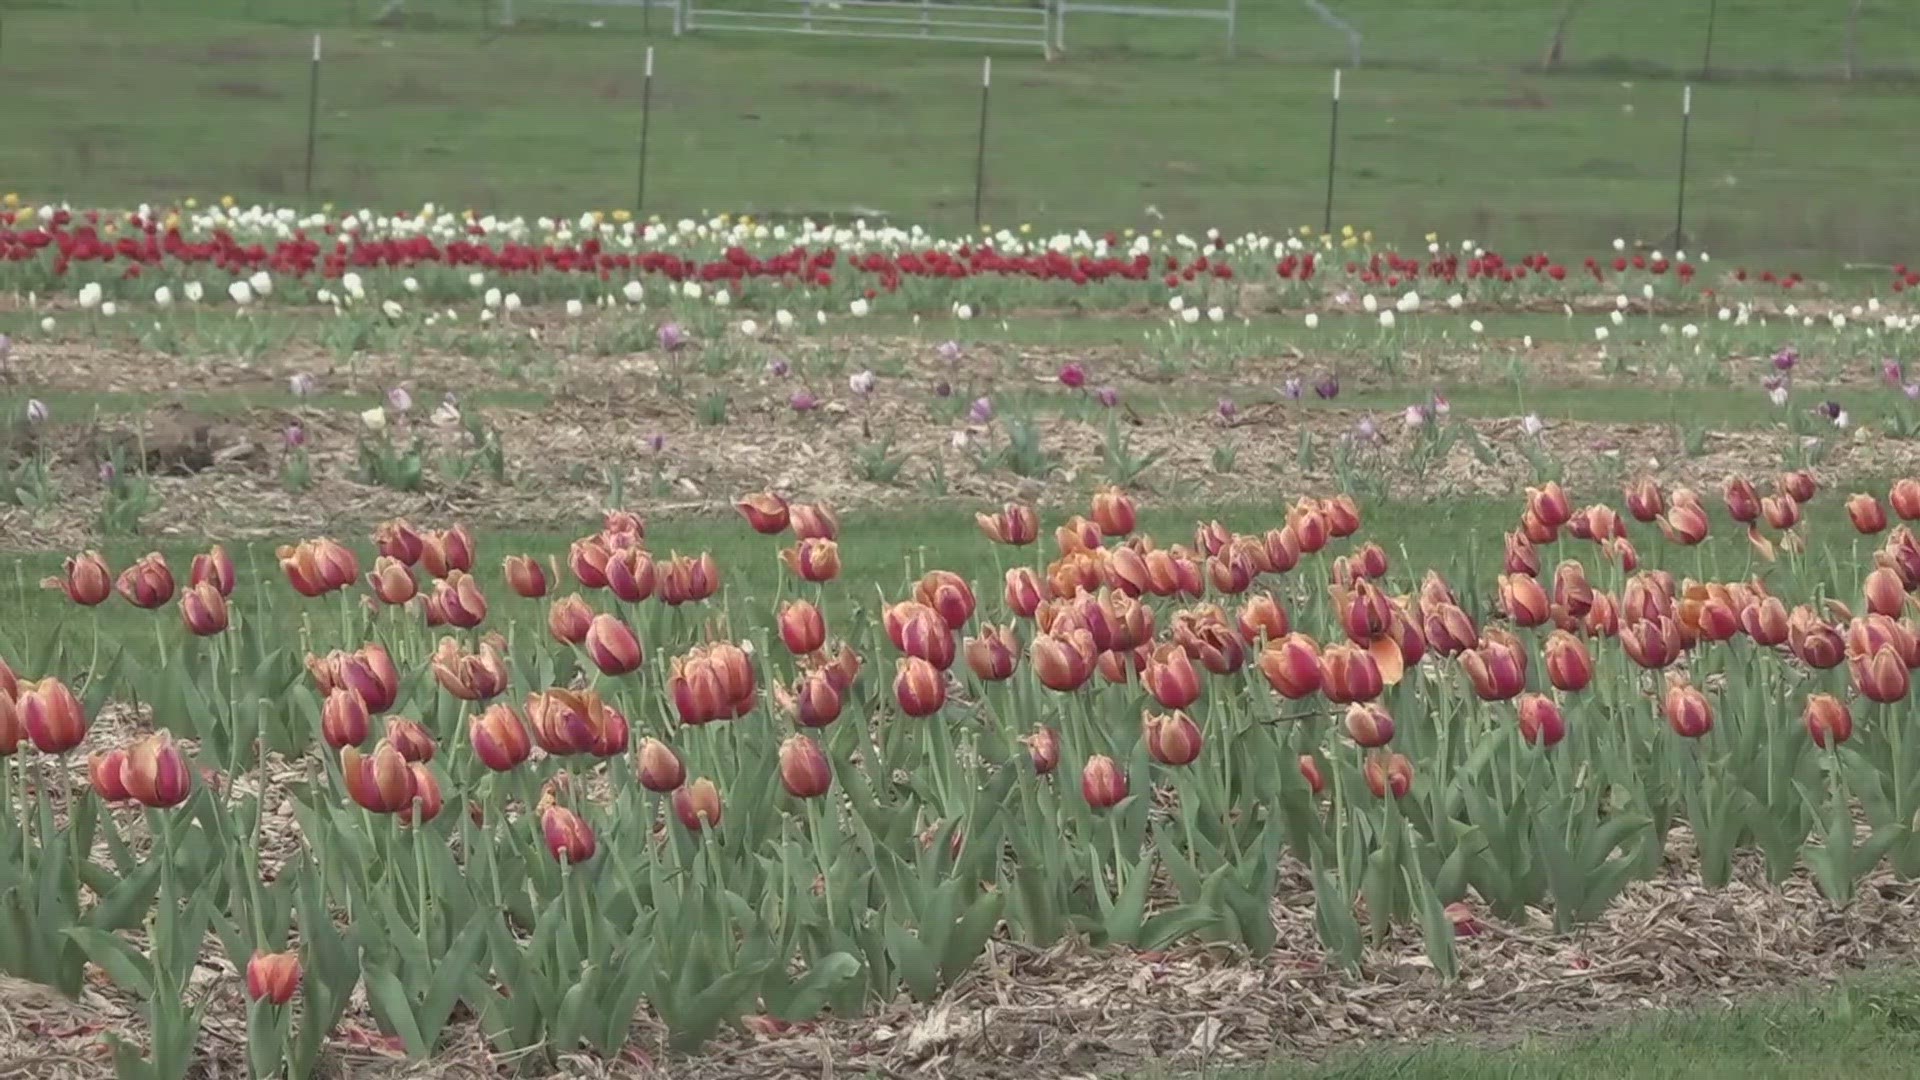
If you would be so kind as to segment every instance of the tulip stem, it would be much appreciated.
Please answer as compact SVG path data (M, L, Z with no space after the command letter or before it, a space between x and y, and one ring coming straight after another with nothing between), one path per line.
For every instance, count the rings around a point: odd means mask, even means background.
M832 929L835 923L830 865L824 842L824 812L820 806L821 799L806 799L810 831L823 885L823 896L828 928Z
M427 867L423 844L426 819L424 812L424 801L416 794L412 801L412 820L413 828L410 841L414 857L418 895L418 923L423 949L428 956L432 954L430 940L430 921Z

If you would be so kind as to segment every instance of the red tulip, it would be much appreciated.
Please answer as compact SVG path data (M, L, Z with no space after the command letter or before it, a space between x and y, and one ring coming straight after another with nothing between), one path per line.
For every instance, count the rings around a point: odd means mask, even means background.
M1029 647L1029 659L1040 682L1049 689L1061 692L1070 692L1084 685L1093 673L1097 652L1091 633L1082 628L1060 634L1044 634L1036 636Z
M1387 745L1394 736L1395 726L1391 716L1385 708L1375 703L1356 703L1349 704L1345 718L1346 729L1349 736L1359 747L1371 749Z
M371 755L363 755L357 747L349 745L340 750L340 764L348 794L361 807L377 813L395 813L411 804L414 791L414 779L406 761L393 746L382 742Z
M450 569L446 577L436 582L433 600L443 610L447 622L459 628L472 629L485 620L489 608L475 578L460 569Z
M1643 477L1628 484L1624 489L1625 501L1629 514L1640 522L1651 523L1657 520L1665 510L1665 501L1657 482L1649 478Z
M715 828L721 823L722 805L718 790L711 780L701 778L676 790L672 796L672 804L676 815L684 827L693 832L698 832L705 828Z
M19 682L19 692L14 701L20 724L37 749L45 753L61 754L79 745L85 738L88 722L81 704L69 688L59 679L50 677L36 681Z
M1348 643L1336 643L1325 648L1320 657L1320 688L1328 701L1338 704L1373 700L1383 691L1383 678L1377 661L1371 652Z
M105 752L92 754L89 758L88 767L90 785L98 796L109 803L123 803L133 801L133 797L127 789L123 778L127 752L119 747Z
M1566 692L1579 692L1590 684L1593 673L1593 662L1584 644L1576 637L1564 630L1557 630L1548 637L1543 649L1544 665L1550 682L1556 689Z
M1838 666L1846 657L1846 645L1838 630L1822 621L1810 607L1803 605L1794 609L1788 620L1788 647L1798 659L1812 668L1823 670Z
M527 759L531 752L531 740L525 724L511 705L499 703L489 707L482 715L469 720L470 741L476 755L488 769L498 772L509 771Z
M1517 710L1521 735L1529 745L1552 747L1564 739L1566 732L1566 724L1559 707L1549 698L1543 695L1530 693L1521 695L1517 702Z
M585 820L572 810L558 805L549 805L542 812L541 825L544 841L553 859L569 866L576 866L591 860L597 849L595 834Z
M972 616L976 605L974 594L967 581L951 571L933 570L923 577L916 587L915 599L937 612L949 628L957 631L965 626Z
M627 625L611 614L602 613L592 620L584 645L590 659L603 674L611 676L623 675L639 669L643 660L643 650L637 635Z
M1907 602L1907 594L1899 576L1893 569L1883 566L1872 571L1866 578L1863 590L1866 608L1871 612L1893 618L1899 617Z
M62 590L73 603L85 606L95 606L105 601L111 593L113 586L111 572L102 556L93 550L65 560L64 576L44 578L42 587Z
M1885 645L1869 655L1849 659L1849 672L1856 687L1865 698L1886 705L1906 698L1910 685L1907 667L1893 646Z
M799 799L816 798L826 793L831 786L833 776L831 764L817 742L807 736L796 734L785 740L779 751L779 771L782 784L789 793Z
M1509 574L1499 578L1499 594L1502 607L1518 626L1532 627L1544 624L1551 615L1550 606L1546 593L1535 578L1523 575Z
M182 594L179 606L183 624L193 635L205 637L218 634L228 629L229 617L227 601L212 582L204 581L189 586Z
M1020 653L1019 642L1011 626L996 627L990 624L983 624L980 636L968 638L963 646L968 665L976 677L986 682L1002 681L1011 677L1016 669Z
M909 656L899 660L894 685L896 699L903 713L911 717L923 717L933 715L945 704L946 688L944 678L939 670L922 658Z
M975 514L976 524L987 538L994 543L1015 546L1022 546L1034 543L1038 537L1038 517L1031 507L1009 503L994 515Z
M294 952L269 953L256 950L247 964L245 974L246 991L250 1000L281 1006L289 1003L302 984L303 973L299 955Z
M156 552L144 556L121 572L115 583L115 589L128 602L145 609L154 609L163 605L173 597L175 590L175 581L163 555Z
M1920 519L1920 480L1904 478L1892 484L1889 495L1889 502L1896 515L1903 520L1910 521Z
M504 575L510 589L522 598L537 599L547 595L548 585L546 575L538 561L531 556L521 555L508 555L503 562Z
M1343 493L1320 502L1321 509L1327 521L1329 533L1333 538L1344 538L1352 535L1359 530L1361 523L1358 509L1354 500L1350 495Z
M321 733L328 746L337 749L359 745L364 742L370 732L370 714L361 695L352 689L339 686L327 694L321 710Z
M1042 727L1027 735L1020 740L1027 749L1036 774L1042 777L1050 774L1058 767L1061 751L1060 737L1053 728Z
M1503 565L1507 574L1514 575L1537 576L1541 567L1540 557L1533 541L1526 536L1524 532L1518 531L1506 534Z
M1302 496L1288 512L1287 525L1298 544L1299 551L1303 554L1312 554L1324 548L1330 536L1329 523L1321 505Z
M1312 794L1317 795L1323 792L1325 785L1325 778L1317 758L1310 754L1299 755L1298 767L1302 776L1306 781Z
M366 580L370 591L382 602L389 605L402 605L413 599L418 594L418 586L412 572L407 566L388 556L378 556L375 561L373 568L367 575Z
M1529 510L1546 528L1557 529L1571 518L1571 505L1567 495L1556 481L1548 481L1542 488L1527 487L1526 494Z
M443 809L444 797L436 775L424 764L415 762L408 765L413 783L413 794L408 804L396 812L397 817L405 825L425 824L435 819ZM415 812L418 806L418 822Z
M1758 495L1753 484L1744 477L1735 475L1727 478L1723 486L1723 496L1731 517L1740 523L1751 525L1759 518L1761 510Z
M785 531L789 524L789 508L784 499L771 491L741 497L734 505L755 532L765 535L776 535Z
M840 563L837 542L828 539L812 538L799 541L795 547L784 549L778 553L781 559L797 577L809 582L822 583L833 580L839 575Z
M548 631L557 641L570 645L582 645L591 627L594 614L591 609L577 593L555 601L548 610Z
M1363 769L1363 777L1370 792L1377 798L1384 798L1390 793L1394 799L1403 798L1410 792L1413 780L1413 770L1410 760L1402 754L1377 752L1368 756Z
M790 525L797 539L801 541L812 539L837 540L839 533L839 523L832 510L824 505L806 505L796 504L789 507Z
M1496 637L1490 629L1479 647L1461 652L1460 661L1477 696L1486 701L1507 700L1519 694L1525 687L1526 655L1515 643Z
M385 727L385 740L390 744L410 763L424 763L432 760L437 749L431 734L417 721L404 717L389 717Z
M685 780L686 770L681 760L667 744L650 737L642 740L636 755L638 780L644 788L657 794L666 794L678 789Z
M1842 701L1829 694L1817 693L1809 696L1805 709L1803 719L1810 737L1816 746L1823 749L1838 745L1848 740L1852 734L1853 722L1849 711Z
M1663 710L1671 728L1678 734L1687 738L1699 738L1707 734L1713 726L1714 718L1711 706L1700 690L1683 682L1675 681L1669 685L1663 700Z
M1199 677L1185 651L1174 645L1166 645L1156 649L1143 673L1142 680L1148 691L1163 708L1178 710L1185 709L1199 699L1201 691Z
M1874 535L1884 530L1888 524L1885 511L1879 502L1870 494L1857 493L1850 496L1846 503L1846 510L1854 528L1863 535Z
M236 573L233 561L222 545L215 544L208 552L194 555L190 565L189 585L197 585L203 583L211 584L223 598L231 597L236 581Z
M424 546L423 537L403 519L395 519L377 526L373 537L376 550L380 555L391 558L405 566L411 567L421 559Z
M1110 808L1125 799L1128 793L1128 782L1125 774L1112 758L1102 755L1094 755L1087 760L1083 768L1082 779L1082 795L1090 807L1097 810Z
M1143 718L1144 737L1149 755L1156 761L1172 767L1183 767L1198 758L1202 748L1202 736L1199 728L1185 712L1177 710L1168 715L1150 715Z
M474 564L474 543L471 534L464 525L456 524L452 529L423 533L419 564L435 579L445 579L454 571L470 573Z
M430 669L438 682L447 692L464 701L485 701L504 693L510 682L509 671L495 641L490 635L482 644L478 654L465 653L453 637L442 637L430 662Z
M1281 639L1269 642L1259 657L1258 666L1272 688L1283 697L1292 700L1304 699L1322 688L1322 673L1319 645L1311 638L1301 633L1292 633Z

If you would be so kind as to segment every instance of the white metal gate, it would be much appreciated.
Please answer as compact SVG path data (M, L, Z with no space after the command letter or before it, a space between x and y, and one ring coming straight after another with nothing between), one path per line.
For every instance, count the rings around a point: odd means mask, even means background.
M1048 53L1052 38L1050 5L995 3L984 0L953 2L930 0L763 0L758 8L728 7L729 0L684 0L684 28L688 33L709 30L773 32L870 39L908 40L1038 48Z

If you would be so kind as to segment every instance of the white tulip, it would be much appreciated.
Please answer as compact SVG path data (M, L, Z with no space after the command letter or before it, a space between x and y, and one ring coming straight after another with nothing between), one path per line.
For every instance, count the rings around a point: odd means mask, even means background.
M640 303L644 297L644 289L641 283L636 280L627 282L623 287L622 293L627 302L634 304Z
M1223 307L1217 305L1210 308L1207 313L1207 317L1211 322L1220 323L1224 321L1225 315Z
M248 278L248 284L257 296L264 298L272 294L273 284L271 277L265 270L256 272Z
M702 289L699 283L694 281L688 281L683 283L682 288L682 294L685 298L692 299L698 299L702 294Z
M1650 283L1642 285L1642 292L1643 298L1650 301L1654 296L1654 288Z
M1477 335L1484 332L1484 324L1479 320L1476 319L1470 322L1469 327L1470 331Z
M750 338L756 336L760 328L756 321L752 319L744 319L740 324L739 328L742 335Z
M1421 302L1420 298L1416 292L1409 291L1396 301L1396 310L1405 313L1410 313L1418 310Z
M402 314L402 308L396 301L389 299L383 302L381 306L384 314L389 320L398 320Z
M187 282L183 287L183 294L190 303L198 303L203 299L204 289L201 283L196 280Z
M1184 297L1176 295L1169 299L1169 309L1177 313L1181 311L1186 307Z
M417 293L419 290L419 283L414 277L410 276L403 279L402 286L405 291L409 293Z
M1782 407L1787 404L1789 397L1789 392L1785 386L1778 386L1768 392L1769 398L1772 404L1777 407Z
M485 276L483 272L479 271L474 271L467 276L468 283L471 288L478 289L483 288L485 281Z
M716 292L712 298L712 303L718 307L725 307L730 305L731 299L729 290L722 288Z
M823 326L827 324L828 320L826 313L822 310L816 310L816 320L817 324Z
M795 320L791 312L785 309L778 309L775 314L775 322L778 327L782 329L790 328L794 324Z
M154 301L157 306L163 308L170 307L173 303L173 295L170 288L164 285L157 288L154 293Z
M1697 338L1700 332L1697 325L1689 323L1682 326L1680 331L1683 338L1690 339Z
M384 430L387 425L386 411L381 407L375 407L364 411L359 415L363 424L368 430L377 432Z
M1544 423L1536 413L1529 413L1521 420L1521 428L1524 434L1530 437L1537 436L1544 430Z
M1381 310L1378 314L1379 325L1384 329L1390 329L1394 327L1395 323L1395 315L1392 309Z
M1368 313L1374 313L1378 308L1378 303L1375 297L1371 294L1366 294L1362 300L1362 308Z
M1732 316L1732 312L1727 307L1720 307L1717 312L1717 318L1721 321L1725 322L1730 320Z
M495 317L494 312L490 309L483 308L478 320L483 324L493 321Z
M1182 322L1187 325L1192 325L1197 323L1201 316L1199 308L1188 308L1180 311L1180 317Z
M246 281L233 281L228 287L228 293L233 302L241 306L245 306L253 302L254 297L252 289Z
M1596 341L1603 342L1607 340L1610 335L1608 327L1600 326L1594 328L1593 334Z
M1447 304L1450 309L1459 310L1464 304L1464 299L1461 294L1455 293L1448 297Z
M80 289L77 299L80 307L84 309L91 309L99 306L102 301L103 295L101 286L96 283L89 282Z
M972 308L969 304L961 303L956 305L954 312L956 318L961 321L968 321L972 319L974 313Z
M483 299L483 303L486 308L494 308L500 306L502 299L502 294L500 289L495 287L487 289Z
M106 301L100 306L101 314L106 317L113 317L117 312L117 305L112 301Z
M584 311L584 307L580 300L576 299L570 299L566 301L565 310L568 317L576 318L581 316Z
M1612 243L1613 248L1617 251L1623 251L1626 246L1624 239L1620 238L1615 238Z
M342 286L350 297L356 300L363 299L365 294L363 280L360 275L354 272L347 272L341 279Z
M1624 309L1628 307L1630 302L1628 298L1623 294L1615 296L1615 305L1616 309Z
M857 298L850 303L850 313L855 317L865 317L870 312L870 306L867 300L863 298Z
M1621 311L1616 310L1610 313L1610 319L1615 326L1624 324L1624 316Z
M1317 313L1309 312L1304 317L1304 324L1307 329L1316 329L1320 321Z
M521 299L516 292L509 292L504 299L504 306L506 311L510 313L520 310L522 306Z
M1524 335L1522 343L1524 349L1530 350L1533 346L1533 340L1531 335Z
M40 327L43 332L51 333L55 328L55 318L48 316L42 319L40 323Z

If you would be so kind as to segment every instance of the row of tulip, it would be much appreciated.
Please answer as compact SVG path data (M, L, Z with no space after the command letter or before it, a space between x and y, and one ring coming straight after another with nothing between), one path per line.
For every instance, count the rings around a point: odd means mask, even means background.
M1703 550L1717 516L1696 493L1631 483L1620 504L1577 507L1555 483L1531 490L1490 588L1392 563L1350 498L1300 499L1277 527L1251 535L1203 523L1188 547L1143 536L1131 497L1108 489L1039 551L1040 517L1019 504L977 518L1004 571L990 591L949 570L918 568L869 611L871 584L844 581L833 512L762 493L738 503L747 527L772 539L785 572L775 596L735 596L712 555L654 554L640 518L618 511L559 558L505 557L500 578L521 603L546 602L545 627L500 620L476 575L479 541L467 528L380 527L371 561L331 538L287 545L277 555L289 589L245 591L223 550L196 557L182 586L158 554L119 569L85 552L47 583L84 610L119 600L156 613L151 661L101 639L88 659L24 651L35 680L0 668L0 775L17 810L0 829L0 969L75 992L89 960L149 1008L150 1048L120 1048L127 1075L184 1076L205 1002L187 988L207 934L246 965L253 1070L305 1075L358 987L382 1028L424 1057L463 1010L501 1052L619 1052L641 1004L688 1044L748 1015L772 1026L943 990L997 937L1045 945L1069 935L1143 950L1199 938L1266 952L1277 944L1269 911L1284 854L1310 874L1323 944L1344 965L1415 924L1437 969L1452 977L1454 935L1544 906L1562 928L1595 917L1631 880L1657 872L1674 824L1687 824L1708 886L1727 882L1736 850L1756 848L1775 882L1805 867L1837 903L1883 858L1904 876L1920 873L1920 745L1898 722L1920 654L1910 608L1920 580L1920 540L1887 518L1920 519L1920 480L1846 501L1851 527L1884 538L1871 558L1805 551L1803 515L1818 496L1811 474L1790 473L1767 493L1737 477L1720 494L1764 575L1708 575ZM65 766L110 702L139 703L155 729L119 746L92 745L83 789ZM261 842L267 809L287 801L299 828L291 845Z
M1234 282L1273 280L1307 298L1352 289L1458 287L1488 301L1535 294L1566 297L1652 285L1671 300L1692 300L1699 291L1792 290L1804 281L1799 274L1737 268L1715 275L1708 255L1642 250L1616 240L1613 251L1572 264L1535 252L1511 258L1469 242L1444 246L1435 236L1410 255L1374 245L1371 234L1334 236L1125 233L1034 235L1027 229L951 239L890 227L764 224L745 219L644 225L593 214L576 221L501 219L428 211L419 216L299 215L289 211L200 215L147 208L124 214L49 208L0 212L0 282L20 291L56 289L69 274L175 284L217 272L239 280L261 272L287 279L397 273L425 282L432 299L465 294L468 276L509 281L529 277L557 296L580 295L582 280L691 282L754 291L801 289L874 296L904 291L910 299L967 302L1008 284L1043 286L1074 297L1096 288L1121 304L1239 287ZM1886 283L1895 293L1920 283L1920 272L1899 265Z

